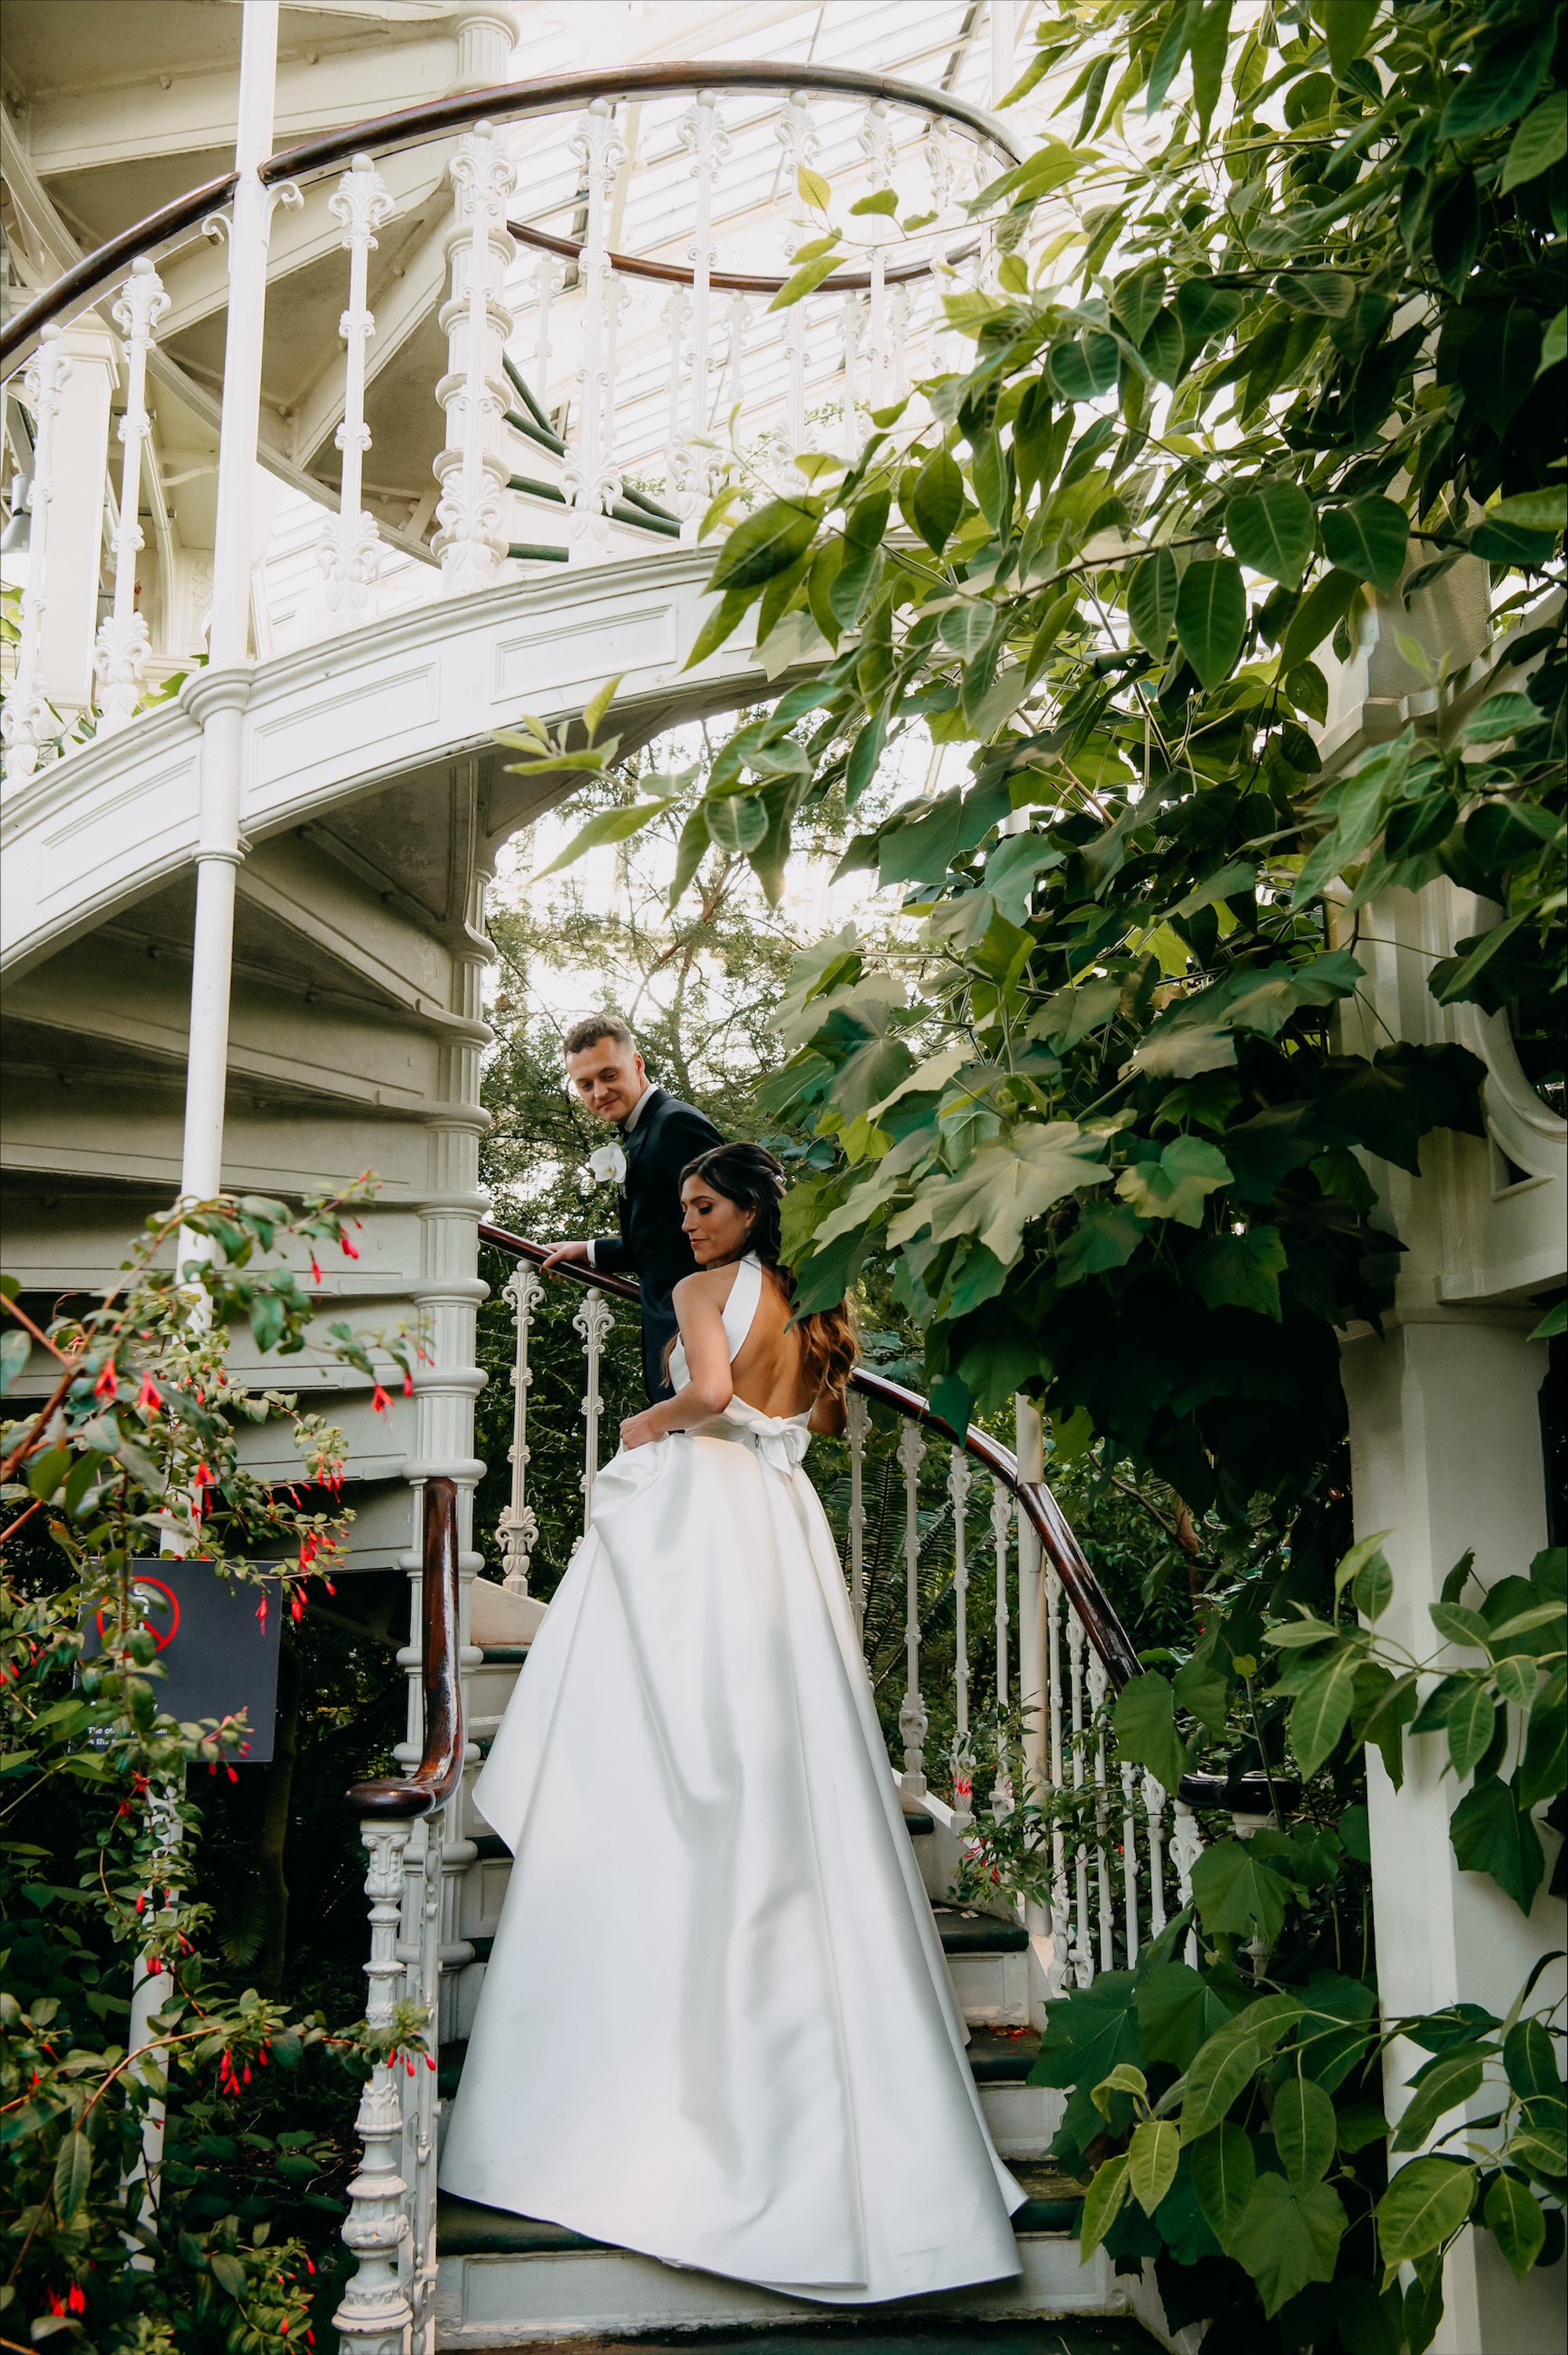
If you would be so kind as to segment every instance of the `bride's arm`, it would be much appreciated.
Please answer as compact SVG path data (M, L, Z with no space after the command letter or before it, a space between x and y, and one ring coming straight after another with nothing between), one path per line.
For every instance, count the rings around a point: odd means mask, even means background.
M704 1423L721 1414L734 1394L728 1340L721 1316L727 1287L705 1271L681 1280L672 1296L689 1372L688 1383L670 1400L663 1401L622 1423L620 1433L623 1448L637 1447L679 1430Z
M847 1427L846 1396L843 1391L825 1389L819 1393L811 1412L808 1427L813 1433L828 1436L840 1436Z

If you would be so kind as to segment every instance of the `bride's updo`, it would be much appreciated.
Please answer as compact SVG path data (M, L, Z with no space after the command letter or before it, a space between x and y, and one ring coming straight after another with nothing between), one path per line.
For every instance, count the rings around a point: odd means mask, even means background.
M680 1185L697 1178L751 1218L744 1249L757 1256L789 1301L795 1296L795 1276L781 1262L781 1210L788 1182L782 1164L770 1150L753 1142L739 1141L714 1146L690 1162L681 1172ZM853 1316L847 1301L832 1308L798 1316L794 1326L801 1343L803 1378L807 1387L841 1396L859 1354Z

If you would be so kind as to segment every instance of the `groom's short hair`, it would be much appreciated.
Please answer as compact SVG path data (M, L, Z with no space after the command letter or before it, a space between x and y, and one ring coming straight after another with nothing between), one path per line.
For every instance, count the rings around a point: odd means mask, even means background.
M619 1018L607 1013L583 1018L568 1031L563 1040L563 1055L570 1057L581 1052L607 1038L635 1051L635 1041L630 1028Z

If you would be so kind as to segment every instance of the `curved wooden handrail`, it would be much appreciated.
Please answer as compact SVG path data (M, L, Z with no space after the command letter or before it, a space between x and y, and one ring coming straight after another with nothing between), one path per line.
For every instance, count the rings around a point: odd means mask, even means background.
M606 259L615 274L688 286L696 284L696 272L691 267L610 252ZM776 295L788 282L786 277L709 271L708 282L714 291ZM582 242L539 230L516 221L507 222L508 232L519 242L571 261L580 261L585 249ZM820 283L813 293L826 295L866 291L873 284L869 272L833 275ZM911 282L933 274L934 260L887 269L882 282L889 286ZM978 244L973 240L942 258L952 268L976 255Z
M1021 160L1008 129L990 112L951 95L893 77L840 68L767 61L712 61L642 65L560 75L460 93L367 121L278 153L262 163L259 176L267 186L315 176L363 152L375 155L396 152L429 138L461 133L478 122L526 121L604 98L631 101L713 90L799 91L890 102L919 113L956 123L990 144L1009 165ZM230 172L187 192L85 255L0 328L0 370L28 355L43 326L93 300L140 254L150 254L196 226L231 197L239 176Z
M975 1424L958 1432L913 1391L864 1367L855 1368L849 1384L862 1395L965 1450L1013 1495L1117 1692L1143 1671L1137 1654L1049 1486L1021 1478L1015 1453ZM1246 1816L1268 1816L1287 1787L1280 1779L1258 1775L1188 1774L1177 1793L1188 1806ZM593 1269L581 1262L562 1262L549 1273L624 1299L638 1300L641 1287L634 1281ZM479 1240L510 1256L542 1265L549 1248L487 1222L479 1223Z
M464 1758L464 1728L459 1669L460 1636L458 1491L454 1479L438 1475L424 1483L421 1658L424 1733L421 1761L411 1777L379 1779L351 1787L349 1804L360 1818L383 1822L416 1819L443 1804L457 1787Z

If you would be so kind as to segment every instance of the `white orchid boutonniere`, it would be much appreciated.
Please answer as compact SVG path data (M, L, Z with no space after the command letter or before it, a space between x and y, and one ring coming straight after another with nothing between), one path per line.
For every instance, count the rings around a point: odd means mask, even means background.
M619 1188L624 1184L628 1166L624 1149L619 1142L613 1142L594 1149L580 1175L580 1188L585 1198L599 1186L612 1182Z

